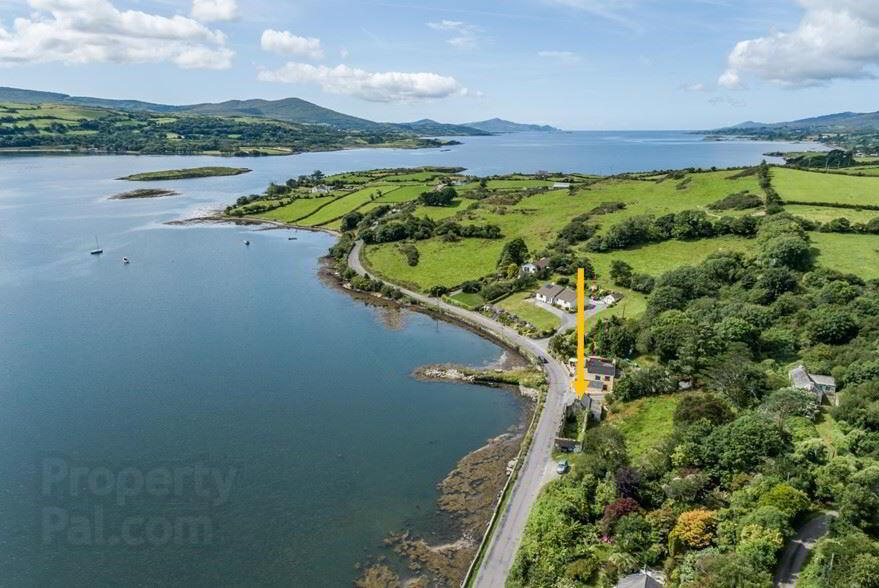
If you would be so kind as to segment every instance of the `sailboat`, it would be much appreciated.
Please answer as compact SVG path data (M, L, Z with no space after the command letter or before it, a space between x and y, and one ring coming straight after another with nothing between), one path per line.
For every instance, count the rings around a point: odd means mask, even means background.
M92 255L99 255L103 253L103 249L100 247L97 236L95 236L96 246L96 248L90 251L91 256Z

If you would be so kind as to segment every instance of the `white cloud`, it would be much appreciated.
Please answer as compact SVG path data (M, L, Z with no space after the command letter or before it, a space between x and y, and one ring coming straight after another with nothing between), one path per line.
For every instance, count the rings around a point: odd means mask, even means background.
M221 21L228 21L238 18L238 9L236 0L193 0L191 15L194 19L204 22Z
M230 66L234 52L225 47L225 35L220 31L210 29L195 20L179 15L167 17L131 10L120 11L107 0L28 0L33 11L28 18L15 18L11 31L0 27L0 65L9 65L57 61L70 64L100 62L135 63L168 61L184 68L224 69Z
M467 95L472 93L461 86L455 78L431 73L371 72L341 64L334 67L293 62L289 62L277 70L264 70L258 73L258 80L269 82L306 83L318 84L326 92L355 96L368 101L379 102L412 102L420 100L443 98L455 95Z
M835 79L862 79L875 77L874 69L879 63L879 3L866 0L797 0L806 10L797 28L788 32L775 32L763 37L739 42L729 54L727 70L717 79L720 85L729 88L741 88L745 86L744 77L751 74L777 85L791 88L821 85Z
M537 55L543 58L555 60L567 65L574 65L580 62L581 60L580 56L575 53L568 51L547 50L543 51L539 51Z
M625 13L632 9L638 0L544 0L550 4L565 6L587 12L606 19L618 22L625 25L635 27L636 25Z
M704 92L708 90L705 84L699 83L692 83L690 84L683 84L679 87L682 91L691 92Z
M431 28L438 31L450 33L454 35L446 40L448 44L457 49L467 50L476 48L478 45L478 36L483 30L481 27L460 21L450 20L443 20L439 21L425 23Z
M263 50L284 54L293 55L315 59L319 59L323 57L323 53L320 40L316 38L296 36L285 30L279 31L268 29L262 33L261 40L261 46Z

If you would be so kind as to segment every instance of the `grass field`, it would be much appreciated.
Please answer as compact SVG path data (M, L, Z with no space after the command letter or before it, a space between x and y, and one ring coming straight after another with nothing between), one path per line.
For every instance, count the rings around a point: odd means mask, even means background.
M825 223L840 217L846 218L853 223L865 223L874 218L879 217L879 211L871 210L859 210L853 209L803 205L785 205L785 211L797 216L818 222Z
M539 307L532 303L533 298L531 293L524 294L520 292L509 296L495 305L507 311L532 324L540 330L553 330L558 329L561 323L560 319L554 314Z
M370 202L376 197L379 190L383 192L392 189L385 186L370 186L344 196L336 200L307 218L303 219L302 223L309 226L317 226L342 216L349 212L357 209L361 206Z
M484 305L485 301L479 293L473 293L459 292L449 297L450 299L463 306L472 310L478 309Z
M641 457L658 444L661 439L671 433L673 429L672 417L681 399L680 395L665 395L639 399L625 404L620 411L612 414L608 417L607 422L618 429L623 435L626 441L628 453L634 459Z
M792 169L774 167L771 172L773 185L783 200L790 200L808 202L834 202L848 204L864 204L879 205L879 177L862 177L833 174L817 173Z
M285 222L291 222L296 221L311 214L320 207L333 201L334 196L326 196L318 198L302 198L295 200L289 205L260 214L259 216L263 218Z
M816 260L818 265L835 269L847 273L853 273L865 279L872 279L879 278L879 235L842 234L832 233L810 233L811 241L818 251L818 255Z

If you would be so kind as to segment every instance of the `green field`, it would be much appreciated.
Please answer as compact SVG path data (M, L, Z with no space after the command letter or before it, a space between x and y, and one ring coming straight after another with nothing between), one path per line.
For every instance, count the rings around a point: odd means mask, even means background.
M266 212L259 215L262 218L285 222L294 222L313 213L320 207L328 204L333 201L335 197L330 195L317 198L302 198L295 200L289 205Z
M634 459L644 456L647 452L673 431L672 417L681 399L680 395L667 395L639 399L625 404L619 411L612 414L608 419L608 423L620 430L625 439L629 455Z
M798 205L787 205L783 208L788 212L797 216L818 222L825 223L838 218L846 218L853 223L865 223L874 218L879 217L879 211L873 210L861 210L845 208L839 208L820 206Z
M472 310L478 309L485 304L485 300L477 293L459 292L448 297L456 303Z
M811 239L818 251L817 264L821 266L835 269L847 273L853 273L865 279L872 279L879 278L879 235L840 234L834 233L810 233Z
M533 296L529 293L524 294L520 292L509 296L494 305L507 311L532 324L540 330L554 330L559 328L561 322L558 316L533 304Z
M201 178L205 177L239 175L250 172L250 168L239 168L231 167L213 166L211 167L204 167L177 169L149 172L138 173L120 178L120 180L141 181L173 180L193 178Z
M377 197L378 191L384 192L393 189L383 185L378 186L371 186L343 196L337 199L332 203L321 209L314 214L304 219L302 223L308 226L317 226L323 224L340 217L370 202Z
M879 177L862 177L833 174L819 173L775 167L771 172L773 185L783 200L789 200L805 202L831 202L847 204L858 204L879 205Z

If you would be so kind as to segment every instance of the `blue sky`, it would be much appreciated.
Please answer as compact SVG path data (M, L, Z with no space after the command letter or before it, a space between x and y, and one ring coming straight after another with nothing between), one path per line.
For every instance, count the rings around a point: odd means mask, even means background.
M340 111L376 120L404 121L427 117L447 122L462 122L498 116L518 121L546 123L570 129L685 129L714 127L748 120L775 121L846 110L877 111L876 65L879 61L879 5L865 0L484 0L455 1L395 0L386 1L294 0L0 0L0 84L83 95L176 103L297 96Z

